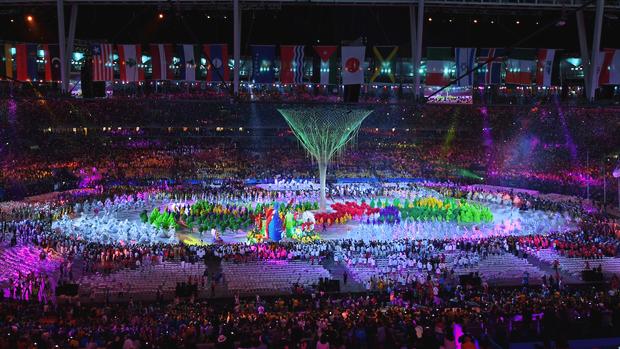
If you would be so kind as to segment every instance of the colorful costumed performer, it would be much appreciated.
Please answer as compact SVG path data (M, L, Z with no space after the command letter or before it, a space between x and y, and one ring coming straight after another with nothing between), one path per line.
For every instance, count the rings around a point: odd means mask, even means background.
M292 238L295 225L295 221L293 213L289 211L285 216L285 220L286 236L288 238Z
M271 220L268 224L268 230L269 238L273 241L277 242L281 240L282 236L282 221L279 214L278 209L278 204L276 203L273 211L272 212Z
M261 234L264 238L264 239L268 239L268 233L267 229L268 221L267 219L263 219L261 223L261 230L260 228Z

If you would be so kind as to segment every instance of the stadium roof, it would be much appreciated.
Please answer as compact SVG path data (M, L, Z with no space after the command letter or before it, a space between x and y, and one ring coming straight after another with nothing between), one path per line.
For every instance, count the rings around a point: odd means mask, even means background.
M582 0L426 0L424 5L432 7L463 7L533 9L548 9L577 8L588 1ZM109 0L64 0L64 4L97 5L157 5L202 6L232 4L232 0ZM261 4L268 5L273 4L328 5L402 5L415 4L419 1L403 0L242 0L243 4ZM0 0L4 4L33 6L34 5L53 5L57 2L53 0ZM605 4L606 9L620 9L620 0L607 0Z

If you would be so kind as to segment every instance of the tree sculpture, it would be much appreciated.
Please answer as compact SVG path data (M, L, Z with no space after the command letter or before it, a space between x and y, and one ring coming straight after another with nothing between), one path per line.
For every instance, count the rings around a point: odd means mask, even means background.
M325 196L327 167L335 156L341 154L345 146L356 136L363 121L373 110L369 110L340 106L315 107L301 106L299 107L278 109L303 147L318 164L320 181L320 211L326 211L326 200Z

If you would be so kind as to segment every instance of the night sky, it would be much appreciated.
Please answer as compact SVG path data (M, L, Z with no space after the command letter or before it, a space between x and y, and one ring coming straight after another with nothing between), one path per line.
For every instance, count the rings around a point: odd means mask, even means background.
M400 6L373 7L369 6L290 6L284 5L269 9L256 7L244 10L242 20L242 53L249 53L249 44L340 44L344 40L352 40L360 37L365 38L367 45L402 45L401 54L409 54L409 8ZM202 6L198 8L162 6L121 6L81 5L79 9L76 38L87 41L105 41L115 43L228 43L232 46L232 10L223 8L215 9ZM561 16L561 11L507 11L470 9L428 8L425 17L424 46L503 47L511 45L523 37ZM0 39L33 42L57 42L56 7L35 7L10 6L0 10ZM553 26L520 46L527 47L563 48L570 52L578 52L578 46L575 14L571 11L566 11L566 26ZM604 22L601 47L619 47L620 20L616 14L610 11ZM593 12L586 12L586 24L591 31L593 24ZM24 19L28 14L34 17L33 23L29 23ZM67 5L65 16L68 28L69 9ZM158 18L159 13L165 14L163 19ZM588 32L588 41L593 38Z

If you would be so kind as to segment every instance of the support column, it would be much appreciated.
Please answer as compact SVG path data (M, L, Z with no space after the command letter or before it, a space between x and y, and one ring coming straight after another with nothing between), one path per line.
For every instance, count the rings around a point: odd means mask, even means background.
M590 100L593 101L595 97L595 91L598 84L598 75L600 68L599 63L600 47L600 43L602 31L602 25L604 10L604 0L597 0L596 5L595 19L592 50L591 57L591 61L590 59L592 69L590 69Z
M590 71L592 68L589 56L587 39L586 36L586 31L584 19L583 10L580 10L576 12L579 45L580 49L580 54L582 62L584 73L584 86L586 99L590 101Z
M76 26L78 9L78 5L73 3L71 7L70 20L70 24L67 44L65 56L66 58L66 64L63 69L66 69L65 77L66 75L66 81L63 81L63 88L67 91L69 90L69 86L71 67L72 56L74 47Z
M419 0L418 5L417 22L416 43L416 53L415 60L417 64L418 70L414 72L415 74L415 82L414 84L415 94L418 99L420 99L424 96L420 89L420 79L419 68L421 67L422 39L423 35L424 13L424 0Z
M318 163L319 169L320 191L320 199L319 206L320 212L326 212L326 173L328 165L327 166L327 161L321 159Z
M64 9L64 5L63 0L56 0L57 8L58 30L59 47L61 70L61 78L62 82L61 86L61 90L63 93L67 91L65 88L65 83L67 80L67 72L64 68L66 65L66 47L65 38L66 40L65 32Z
M418 73L419 69L417 65L418 61L416 59L416 38L417 40L416 31L416 17L415 4L409 5L410 29L410 37L411 51L412 75L412 82L415 82L415 78ZM414 99L418 98L417 97L417 93L414 89ZM415 83L411 84L416 88L415 87Z
M233 0L233 10L234 26L233 49L234 66L233 69L233 88L234 96L238 97L239 93L240 73L240 58L241 24L241 12L239 4L239 0Z

